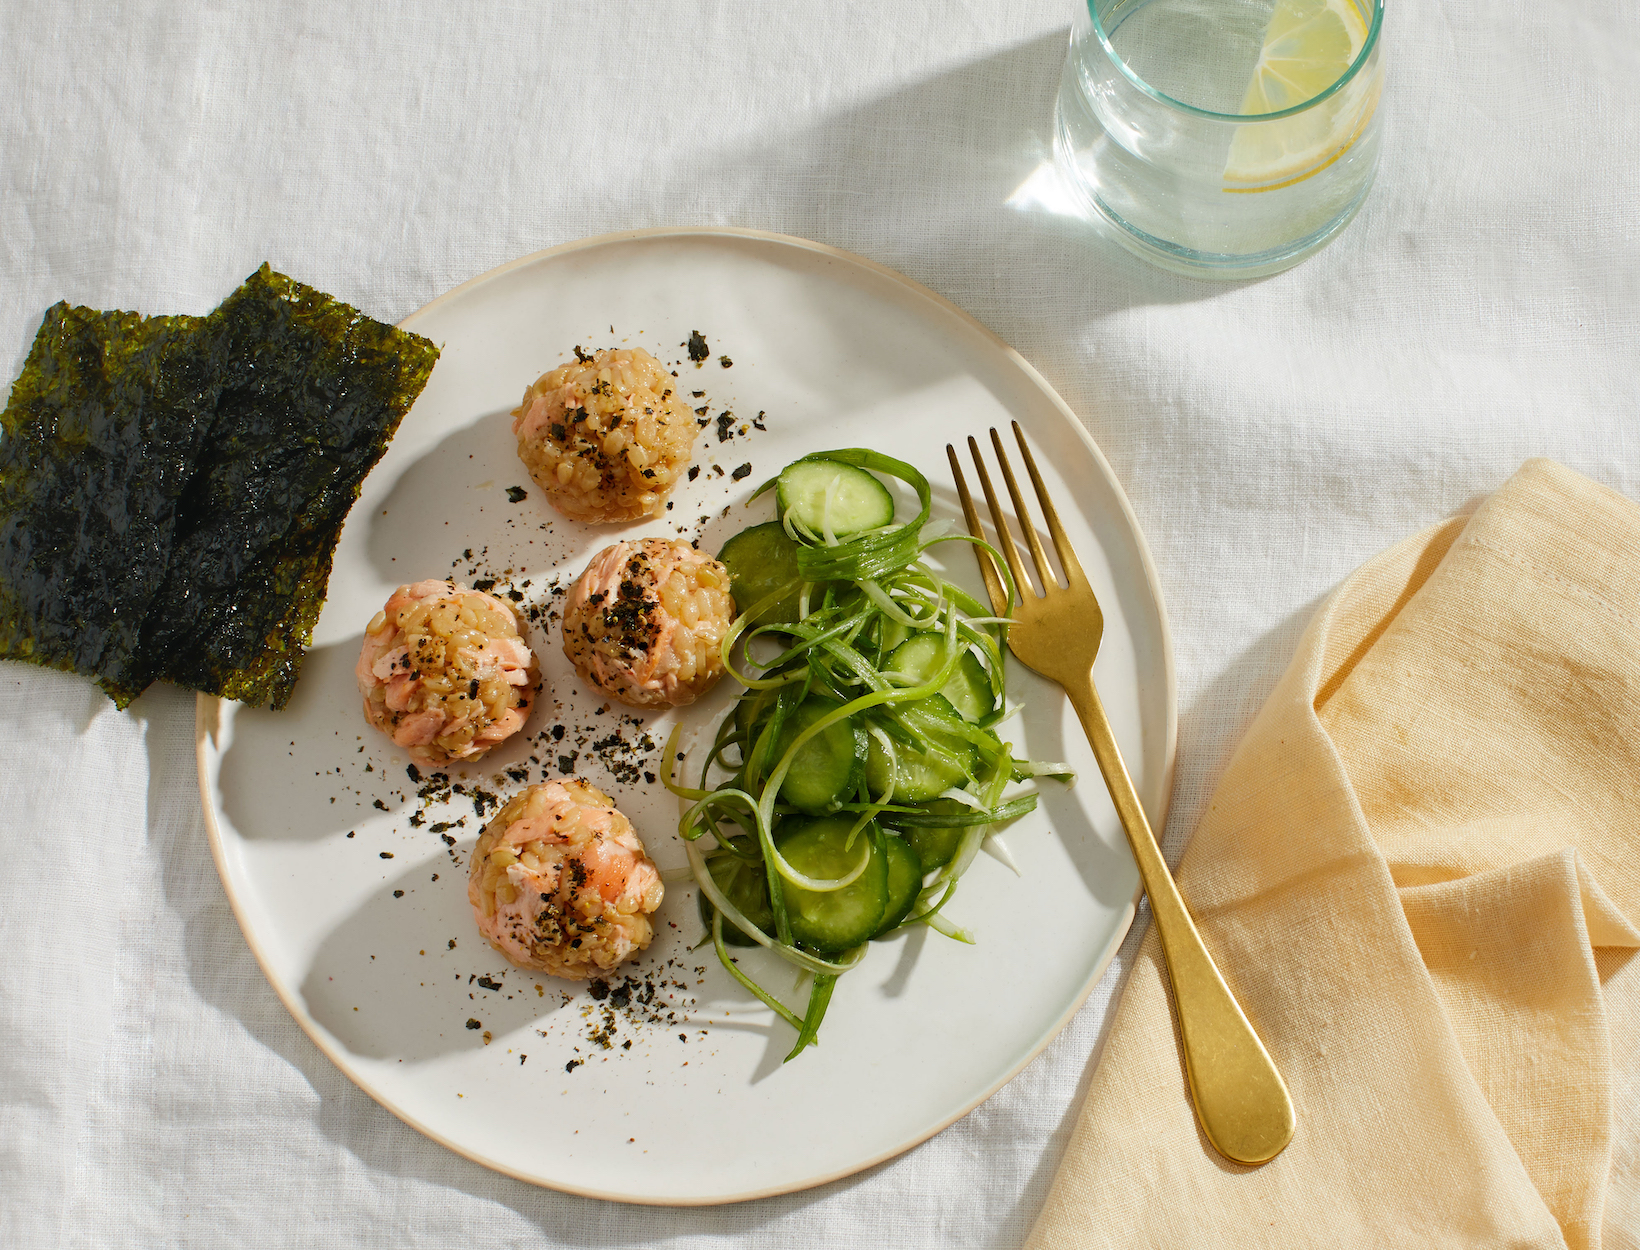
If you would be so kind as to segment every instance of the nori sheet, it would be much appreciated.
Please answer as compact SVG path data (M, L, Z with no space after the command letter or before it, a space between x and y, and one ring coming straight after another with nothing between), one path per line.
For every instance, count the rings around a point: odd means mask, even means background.
M143 631L143 651L156 661L155 678L277 708L286 705L326 592L334 547L361 485L429 377L439 351L430 341L365 317L352 307L263 266L210 317L223 386L197 474L183 498L171 569Z
M203 319L106 312L59 303L47 311L0 424L0 656L85 673L125 687L139 680L141 632L149 605L165 579L171 555L177 507L214 414L217 386L202 367L196 336Z
M426 339L384 324L264 266L206 319L150 318L75 310L49 312L4 416L0 460L0 654L93 674L121 708L155 679L278 709L287 704L326 591L334 547L358 490L431 373L439 349ZM123 460L90 455L77 431L84 425L115 430ZM123 523L74 527L100 487L108 499L98 507ZM78 313L85 345L53 326ZM133 562L127 552L134 531L144 556Z

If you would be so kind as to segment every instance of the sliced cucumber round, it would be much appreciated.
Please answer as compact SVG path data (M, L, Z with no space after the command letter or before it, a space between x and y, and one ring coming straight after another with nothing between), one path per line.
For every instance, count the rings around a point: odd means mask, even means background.
M849 718L831 724L799 746L779 790L781 799L804 812L816 814L831 812L857 792L866 757L868 735ZM782 725L777 746L763 767L770 768L782 758L800 733L843 705L825 696L811 695L789 714Z
M888 656L915 632L911 627L886 615L880 617L877 624L878 638L878 651L881 656Z
M977 722L994 711L995 699L984 666L972 650L964 650L951 677L939 691L963 718L971 722ZM889 656L883 671L900 674L920 684L932 678L944 664L947 657L943 636L932 633L918 633L897 647Z
M730 572L732 594L738 612L745 613L784 586L791 585L791 593L762 610L754 620L761 624L782 624L795 622L798 618L800 579L796 558L797 544L778 522L767 522L743 530L729 539L719 553L718 558Z
M748 861L731 854L714 855L708 862L713 880L745 917L771 937L776 929L769 897L766 872L762 860ZM726 945L749 946L756 943L726 918L721 932ZM709 931L716 909L704 892L699 892L698 903L701 918ZM741 850L751 852L756 850L756 839L748 835L728 839Z
M892 833L886 833L884 840L887 862L887 903L885 915L873 937L884 936L901 925L911 910L922 884L924 870L917 852L902 838Z
M869 824L859 832L851 846L846 842L856 820L853 816L839 815L811 819L793 818L783 823L776 836L776 847L795 869L810 877L834 879L846 876L858 863L862 852L871 856L864 872L847 886L835 891L812 892L785 882L783 893L795 939L819 953L839 953L869 940L877 931L888 911L888 863L876 825Z
M893 496L873 474L852 465L825 459L799 460L787 466L779 476L776 489L778 506L782 517L790 517L816 535L830 534L839 538L890 525L894 517Z
M967 829L962 826L940 827L918 827L906 828L898 831L917 854L925 872L945 866L955 855ZM955 800L945 799L927 804L930 814L947 813L956 816L969 810Z
M918 802L932 799L954 786L960 786L972 776L980 761L976 747L952 727L962 725L962 720L950 702L937 693L904 709L901 714L913 722L928 744L926 748L896 740L892 776L894 801ZM891 774L889 755L875 736L870 737L865 770L866 785L874 800L888 793Z

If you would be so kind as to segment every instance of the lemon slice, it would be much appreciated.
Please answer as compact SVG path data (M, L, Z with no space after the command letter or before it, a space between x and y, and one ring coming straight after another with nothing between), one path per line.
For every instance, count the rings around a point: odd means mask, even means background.
M1292 107L1323 93L1347 70L1365 42L1367 29L1352 0L1279 0L1266 30L1262 50L1240 110L1244 115L1268 113Z
M1324 93L1347 71L1364 46L1368 32L1361 13L1351 0L1279 0L1265 33L1263 45L1240 110L1243 115L1257 115L1291 108ZM1242 124L1232 142L1225 173L1226 182L1245 185L1231 189L1270 189L1318 171L1349 146L1377 100L1374 91L1363 115L1360 98L1329 101L1308 113L1273 121Z

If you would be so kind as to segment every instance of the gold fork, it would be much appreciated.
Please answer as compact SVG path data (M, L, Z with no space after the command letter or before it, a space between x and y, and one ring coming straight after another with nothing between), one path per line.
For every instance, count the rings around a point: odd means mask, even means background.
M1172 987L1181 1044L1193 1103L1204 1135L1223 1156L1242 1164L1258 1164L1270 1160L1288 1144L1296 1127L1293 1104L1278 1071L1207 951L1165 863L1115 741L1091 674L1103 632L1103 613L1061 525L1018 422L1012 426L1068 584L1061 588L1046 558L996 429L990 430L991 441L1043 589L1039 597L1029 581L976 441L967 439L999 541L1021 599L1014 605L989 552L975 548L995 615L1009 618L1007 645L1021 662L1062 687L1080 718L1136 860L1163 949ZM985 538L954 446L946 447L969 530L977 540Z

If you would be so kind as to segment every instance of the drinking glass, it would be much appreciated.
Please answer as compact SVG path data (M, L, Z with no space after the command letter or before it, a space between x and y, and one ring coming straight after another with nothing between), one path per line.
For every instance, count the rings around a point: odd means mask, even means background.
M1055 158L1061 181L1085 211L1130 251L1168 270L1204 278L1250 278L1283 270L1328 243L1354 218L1373 182L1380 145L1378 106L1384 74L1380 44L1383 0L1089 0L1079 8L1056 107Z

